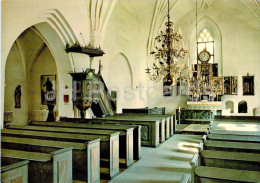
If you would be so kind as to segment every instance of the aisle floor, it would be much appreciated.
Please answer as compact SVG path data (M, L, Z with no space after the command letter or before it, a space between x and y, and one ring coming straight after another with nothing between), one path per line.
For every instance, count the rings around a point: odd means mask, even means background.
M160 182L165 183L169 182L170 183L179 182L183 174L191 172L191 167L189 163L192 158L194 153L198 152L198 146L202 136L198 135L186 135L176 134L169 139L158 147L154 148L142 147L142 159L137 162L133 165L121 173L110 181L110 183L151 183Z

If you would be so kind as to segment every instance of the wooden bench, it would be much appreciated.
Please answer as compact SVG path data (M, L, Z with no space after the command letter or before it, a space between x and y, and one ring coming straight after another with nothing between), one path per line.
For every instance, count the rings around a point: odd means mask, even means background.
M2 148L8 149L12 149L25 151L29 151L47 153L53 152L64 148L73 147L72 154L73 175L73 179L76 180L83 181L91 183L96 182L100 182L100 158L99 154L100 150L100 139L89 141L85 143L67 142L57 141L45 140L25 138L18 137L14 137L2 136L1 140L2 144Z
M27 160L23 160L25 161L16 162L18 163L4 162L2 160L1 165L1 170L0 168L1 174L1 182L4 183L10 183L14 182L21 183L28 183L28 165L29 161Z
M154 140L156 142L158 139L158 144L156 146L152 145L152 146L156 147L160 144L159 143L163 143L165 140L165 119L163 118L154 117L151 115L142 116L136 115L138 116L128 115L124 115L126 116L120 115L116 115L112 116L107 116L103 118L96 118L98 119L107 120L111 120L119 122L123 124L123 123L127 123L126 124L130 122L133 124L137 124L142 126L141 131L141 140L143 141L147 141L147 137L149 138L150 134L152 134L151 136L152 144ZM145 145L150 143L143 143L142 141L142 145L147 146ZM155 134L154 136L152 133L153 131Z
M226 121L214 121L212 125L211 124L211 129L216 130L234 131L249 132L251 132L260 131L260 123L258 122L252 122L242 121L244 122L238 121L232 121L234 122Z
M97 130L93 129L89 129L69 128L62 128L56 127L36 126L31 126L25 125L27 126L19 125L10 125L9 124L8 129L26 130L39 131L58 132L64 133L81 134L85 134L103 136L107 136L110 138L116 137L117 138L119 143L119 147L117 151L119 152L119 156L120 156L120 152L122 152L121 155L124 159L125 158L126 163L130 165L133 164L133 141L132 139L126 142L127 141L121 142L121 143L123 146L124 150L125 150L126 147L129 147L126 152L130 152L126 158L126 154L125 156L124 151L120 151L120 143L119 137L118 135L121 134L122 136L126 136L127 135L123 132L114 131L97 129ZM101 157L105 157L103 156L101 155ZM128 143L130 144L125 144Z
M260 116L220 116L216 115L215 117L214 115L214 121L223 121L238 122L260 122Z
M141 134L141 145L145 146L156 147L160 144L159 136L160 126L159 128L160 122L158 121L151 122L147 121L131 121L130 119L128 120L111 120L103 118L91 119L82 119L82 120L78 118L79 119L75 119L79 122L95 124L104 124L123 125L136 125L141 126L141 130L139 131ZM68 121L69 118L60 118L61 121ZM136 130L134 130L134 134L136 134Z
M102 125L82 124L59 122L32 122L29 124L35 126L60 127L65 129L68 128L75 129L79 129L80 132L83 132L82 131L87 133L89 131L93 132L98 130L101 132L103 132L107 130L109 131L116 132L120 131L119 142L119 157L124 159L125 161L125 166L127 167L133 164L133 138L133 128L128 128L124 127L118 130L113 130L106 128L95 128L95 126L99 126L100 127ZM78 132L78 131L79 130L75 131ZM87 130L82 130L85 129Z
M260 132L256 132L240 131L234 131L220 130L216 130L212 129L208 131L205 133L210 134L216 134L231 135L239 135L254 136L258 136L260 139Z
M75 125L80 128L81 128L85 125L92 129L102 129L115 130L119 131L124 130L131 128L133 128L133 132L134 148L134 160L138 160L141 159L141 126L139 125L130 125L124 124L124 125L109 123L104 123L108 121L97 120L93 120L93 121L89 119L75 118L60 117L61 122L73 123L73 126L76 126ZM29 123L32 124L36 122L34 122Z
M47 183L72 183L72 148L68 148L64 149L61 149L57 151L49 153L42 153L22 151L7 149L1 149L1 162L8 163L12 163L16 162L20 160L28 160L30 161L28 169L28 182Z
M64 133L52 132L42 131L20 130L9 129L5 129L1 131L1 135L4 136L22 137L29 138L37 139L52 140L58 141L75 142L79 142L84 143L88 141L93 140L100 138L100 157L102 158L100 162L101 170L100 169L101 174L105 173L104 175L108 175L110 179L119 173L119 133L115 133L113 136L109 137L110 136L90 135L80 134ZM109 160L108 161L108 165L102 160L103 159ZM106 169L103 168L108 168L108 172Z
M232 135L216 134L207 134L209 135L204 135L203 138L204 142L207 138L209 140L226 141L243 142L260 143L260 137L256 136L237 135Z
M260 153L260 145L259 143L255 143L239 142L220 141L211 140L206 140L204 144L204 145L201 150L211 150L222 151L239 152L256 153Z
M220 151L208 150L202 150L199 152L199 156L200 157L193 155L199 159L193 161L200 161L197 163L191 164L192 166L196 164L200 165L201 166L215 167L224 168L236 169L245 170L260 171L260 163L259 165L260 159L260 154L253 153L233 152Z
M119 114L122 116L128 116L130 115L138 117L146 118L147 116L150 117L154 117L154 119L165 119L165 138L167 139L171 137L174 133L175 116L170 114L163 114L165 115L159 114L144 114L128 113Z
M208 182L218 182L223 183L238 182L236 183L245 182L259 182L260 178L260 176L259 172L255 171L241 170L231 169L212 167L200 166L196 166L198 167L195 167L195 173L194 171L195 177L194 181L195 183Z

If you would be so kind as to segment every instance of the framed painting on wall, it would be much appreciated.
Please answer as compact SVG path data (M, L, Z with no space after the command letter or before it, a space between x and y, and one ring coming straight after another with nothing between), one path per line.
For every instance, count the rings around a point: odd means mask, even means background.
M252 76L246 75L248 76L243 76L243 95L254 95L254 76Z
M41 75L41 103L42 105L53 104L55 105L56 103L56 75Z

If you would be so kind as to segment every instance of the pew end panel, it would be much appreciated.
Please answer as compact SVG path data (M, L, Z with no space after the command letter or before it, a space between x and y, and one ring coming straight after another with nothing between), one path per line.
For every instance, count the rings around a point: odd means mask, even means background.
M54 171L53 178L53 182L62 183L68 182L72 182L72 151L73 147L69 147L71 148L61 149L59 150L51 153L53 161L53 173Z
M191 182L194 183L195 181L195 169L198 165L199 167L199 155L198 154L194 154L192 160L191 159L190 164L192 169L191 174Z
M120 173L119 170L119 132L114 134L117 134L110 137L110 157L109 155L110 159L110 163L109 167L110 177L111 179Z
M96 183L100 182L100 141L95 141L97 142L88 142L87 145L87 157L88 155L87 163L89 164L86 166L90 168L87 170L88 178L88 183Z
M4 183L14 182L21 183L28 183L28 165L29 161L27 160L25 160L20 162L9 164L10 163L4 164L2 161L1 166L1 170L0 168L1 174L1 182Z
M180 183L190 183L191 181L191 175L189 174L184 174L179 182Z

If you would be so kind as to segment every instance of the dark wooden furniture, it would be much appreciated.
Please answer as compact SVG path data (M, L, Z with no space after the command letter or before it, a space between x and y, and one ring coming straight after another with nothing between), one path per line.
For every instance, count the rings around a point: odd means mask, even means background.
M17 129L16 130L12 129L5 129L1 131L1 135L4 136L22 137L29 138L39 139L52 140L60 141L73 142L79 142L84 143L88 141L98 139L100 138L100 157L102 158L100 162L100 166L102 167L100 171L103 176L103 174L110 177L108 178L111 178L119 173L119 133L113 133L115 134L110 136L112 137L107 136L93 135L79 134L67 133L63 133L44 131L37 131ZM104 160L108 161L108 164L103 162L105 161Z
M64 148L73 147L72 153L73 177L74 180L84 181L89 183L96 182L100 182L100 154L99 156L100 148L100 139L90 141L83 143L70 142L54 141L50 140L32 139L28 138L14 137L2 136L1 140L2 144L2 148L26 151L39 152L44 153L48 153L56 151Z
M10 183L14 182L23 183L28 183L28 165L29 161L27 160L23 160L25 161L16 162L18 163L6 162L2 161L1 164L1 170L0 168L1 174L1 182L6 183L10 182Z
M23 151L8 149L1 149L1 161L3 164L16 162L20 160L30 160L28 171L28 182L47 183L58 183L65 182L72 183L72 148L68 148L64 149L61 149L57 151L49 153L42 153Z
M117 130L114 130L108 127L110 126L108 125L104 125L108 126L106 129L103 125L99 125L87 124L80 124L65 122L39 122L35 121L30 123L30 125L37 126L59 127L63 128L82 129L88 129L83 132L87 132L89 131L93 132L99 130L100 132L104 132L104 130L106 130L116 132L120 131L119 140L119 157L124 159L125 163L127 167L133 164L133 152L134 146L133 148L134 143L133 138L133 128L131 128L123 126L117 126Z

